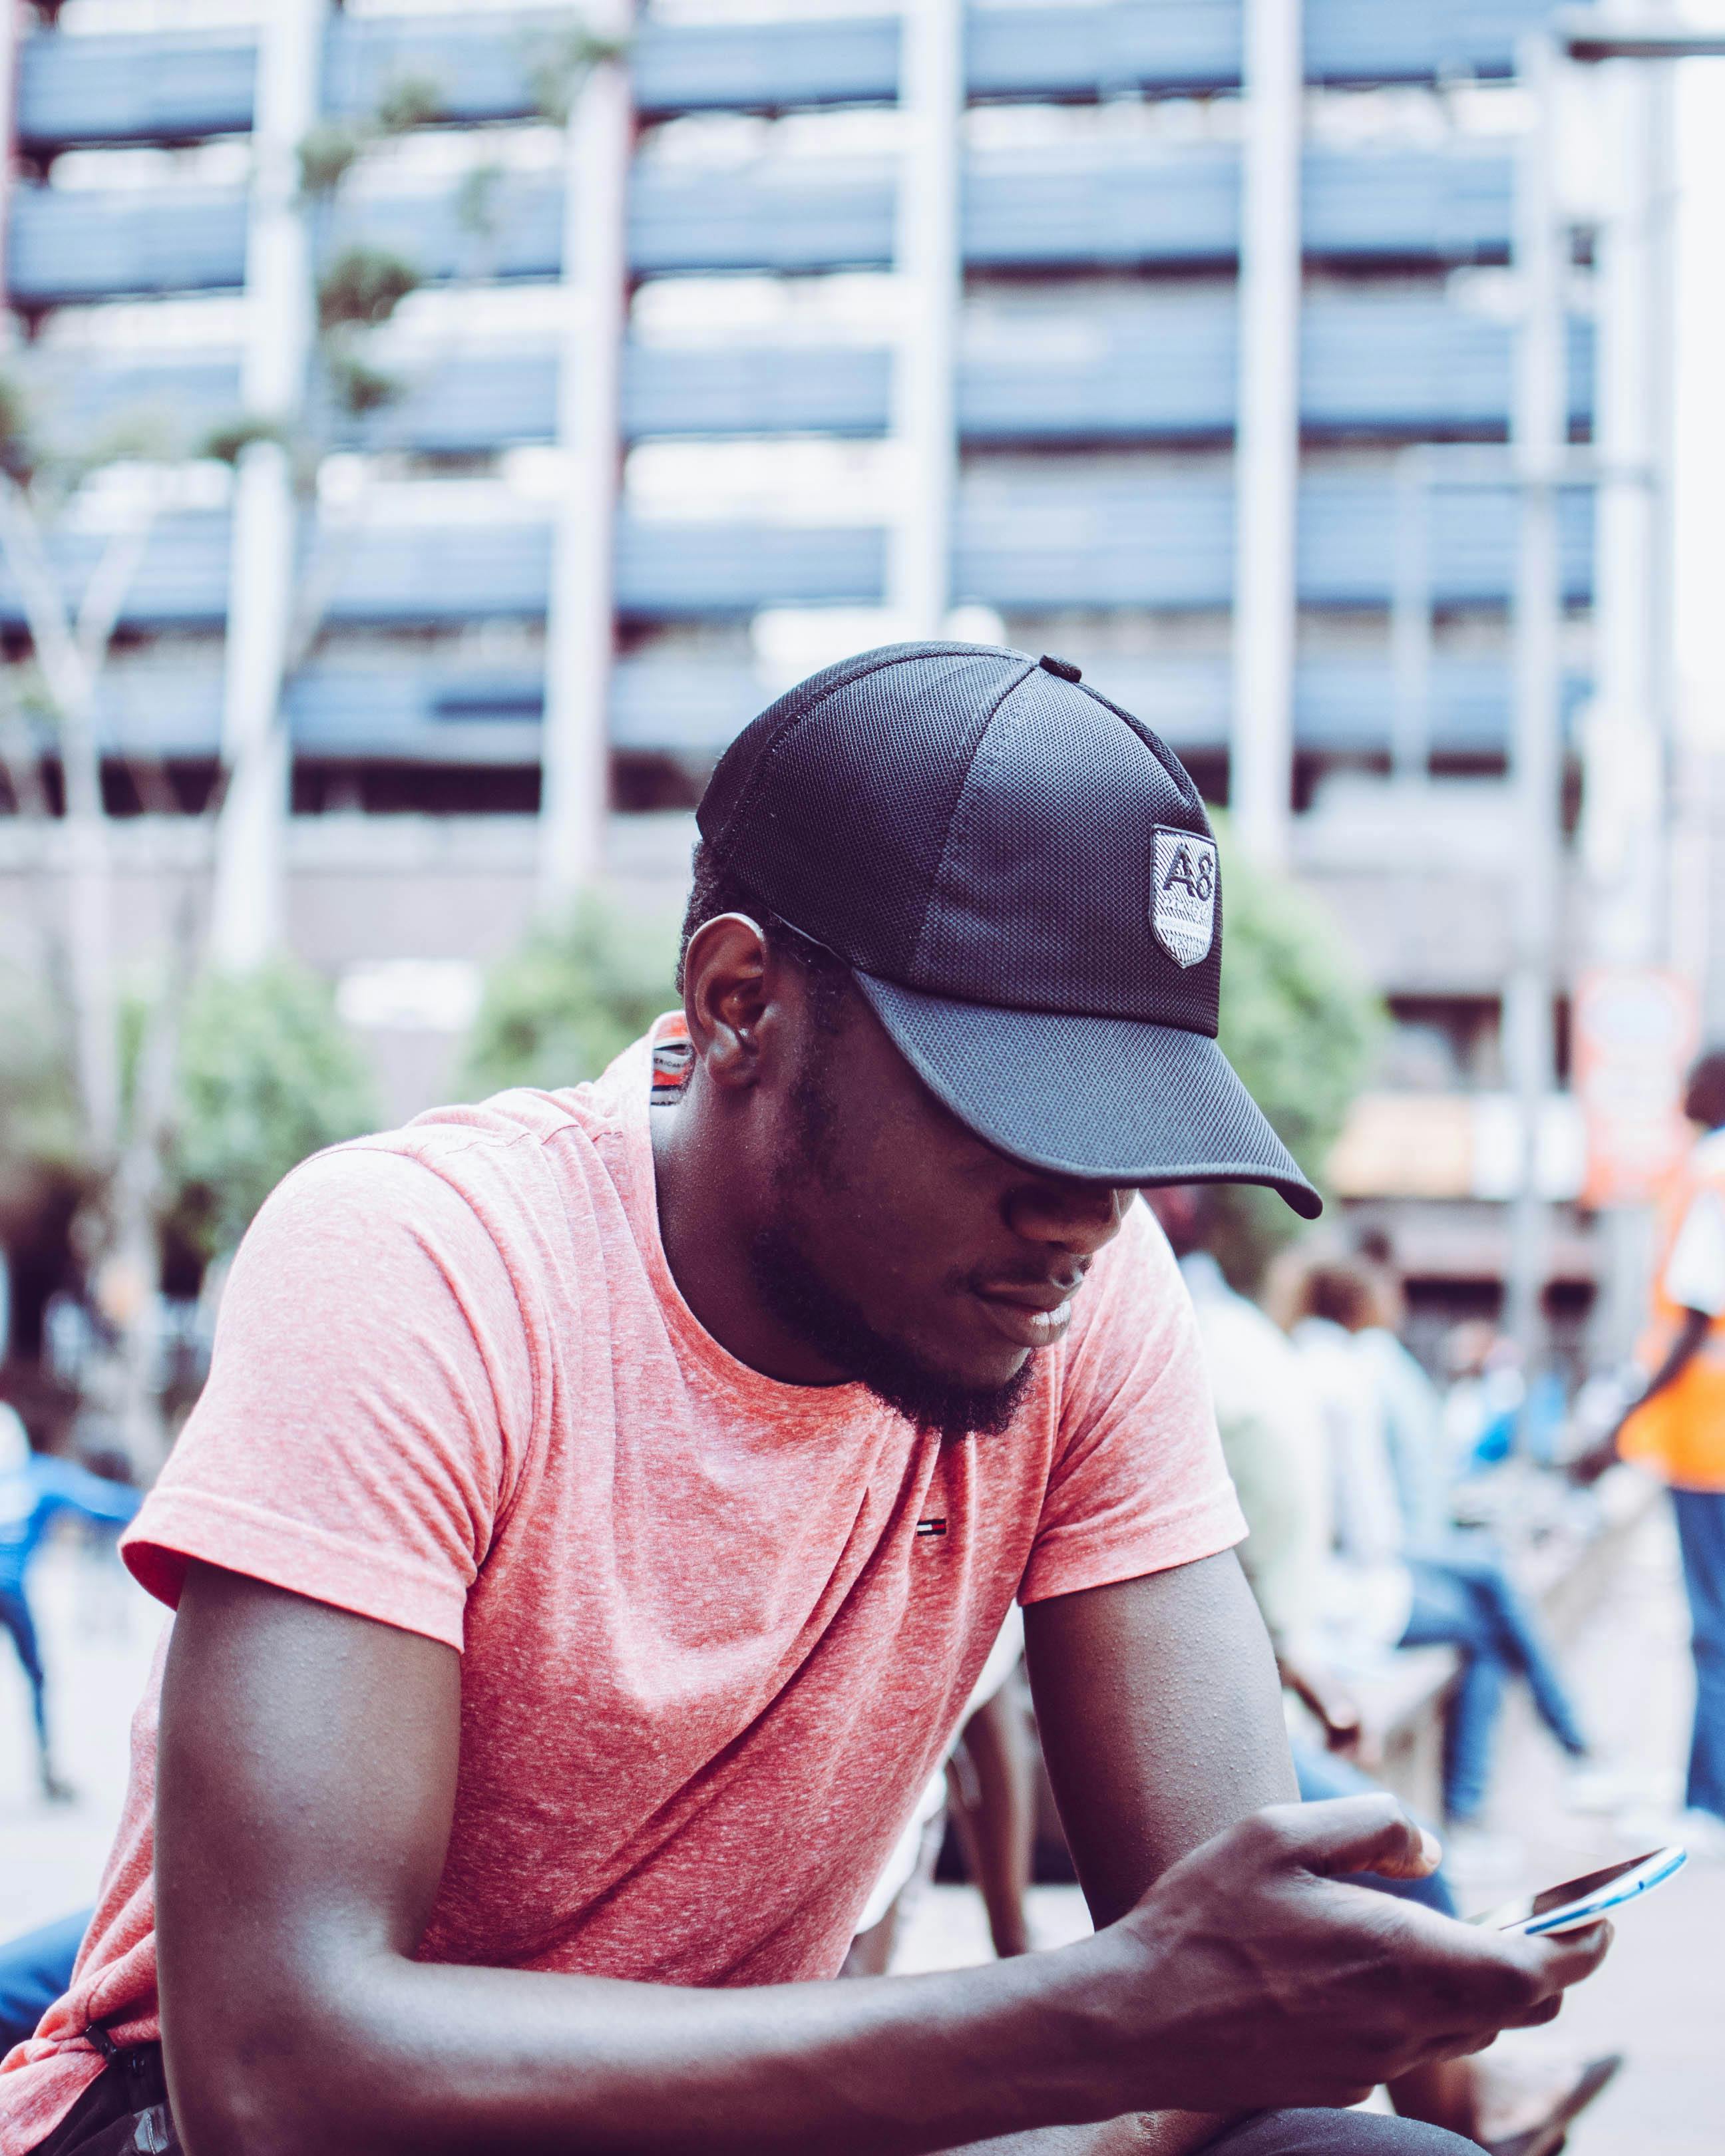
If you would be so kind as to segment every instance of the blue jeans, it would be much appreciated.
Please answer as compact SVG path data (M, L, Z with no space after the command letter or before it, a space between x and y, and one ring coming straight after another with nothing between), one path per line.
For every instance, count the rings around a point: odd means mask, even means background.
M22 1589L0 1584L0 1630L11 1635L30 1691L39 1747L45 1758L48 1744L44 1674L32 1614Z
M1377 1792L1380 1787L1350 1761L1296 1739L1291 1746L1301 1799L1309 1802ZM1441 1868L1424 1880L1402 1880L1372 1874L1353 1875L1356 1883L1423 1904L1453 1917L1457 1912L1455 1899Z
M1446 1714L1444 1745L1444 1798L1446 1817L1452 1825L1472 1822L1483 1809L1489 1784L1492 1748L1504 1692L1512 1676L1524 1676L1541 1717L1564 1750L1577 1757L1587 1751L1586 1739L1535 1619L1497 1560L1458 1557L1409 1561L1414 1589L1412 1612L1400 1644L1408 1646L1441 1644L1456 1647L1463 1659L1461 1676Z
M73 1968L92 1912L85 1909L0 1946L0 2056L33 2034L44 2012L69 1989Z
M1674 1489L1671 1492L1676 1514L1686 1595L1692 1617L1692 1647L1696 1677L1696 1698L1686 1802L1725 1818L1725 1493Z

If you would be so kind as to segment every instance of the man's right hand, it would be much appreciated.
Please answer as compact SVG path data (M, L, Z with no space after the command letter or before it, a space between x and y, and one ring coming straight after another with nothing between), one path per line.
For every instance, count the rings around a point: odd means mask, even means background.
M1558 2014L1564 1989L1597 1969L1610 1943L1609 1925L1546 1941L1480 1929L1399 1898L1348 1883L1351 1872L1420 1878L1435 1868L1436 1851L1392 1796L1374 1794L1266 1809L1205 1843L1167 1871L1135 1909L1096 1938L1108 1971L1101 1999L1119 2064L1120 2112L1174 2106L1199 2112L1353 2104L1378 2086L1428 2061L1481 2050L1503 2029L1543 2023Z

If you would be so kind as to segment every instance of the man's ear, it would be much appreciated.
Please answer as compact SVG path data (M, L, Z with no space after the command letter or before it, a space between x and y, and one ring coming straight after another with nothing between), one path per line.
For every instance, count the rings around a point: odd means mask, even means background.
M696 1057L713 1082L729 1091L756 1084L759 1074L762 1025L772 1009L770 957L761 927L744 914L730 912L705 922L691 940L684 958L684 1008Z

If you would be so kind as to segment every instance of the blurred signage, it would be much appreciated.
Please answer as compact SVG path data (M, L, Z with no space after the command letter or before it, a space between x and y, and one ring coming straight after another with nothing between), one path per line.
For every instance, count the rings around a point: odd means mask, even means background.
M1327 1164L1327 1178L1338 1196L1346 1198L1389 1197L1455 1198L1470 1194L1473 1152L1471 1108L1465 1096L1373 1092L1355 1099Z
M1327 1166L1327 1178L1338 1197L1506 1200L1517 1194L1523 1173L1521 1115L1513 1096L1500 1094L1386 1092L1366 1092L1356 1099ZM1552 1095L1540 1104L1536 1168L1540 1194L1551 1201L1573 1199L1582 1189L1585 1164L1585 1137L1577 1102L1569 1096Z
M1694 990L1681 975L1653 968L1604 968L1583 975L1574 1000L1574 1065L1586 1134L1586 1173L1582 1192L1583 1202L1595 1206L1645 1204L1681 1160L1691 1136L1681 1111L1682 1086L1698 1036Z
M398 1029L462 1033L475 1021L481 1001L482 983L479 966L465 960L439 958L398 958L357 963L345 968L336 985L336 1007L344 1023L359 1029Z

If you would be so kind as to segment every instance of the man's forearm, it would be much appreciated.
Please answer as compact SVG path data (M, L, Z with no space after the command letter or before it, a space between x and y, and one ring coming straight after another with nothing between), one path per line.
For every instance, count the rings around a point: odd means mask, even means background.
M1686 1309L1677 1335L1659 1368L1654 1373L1636 1405L1641 1405L1670 1387L1681 1376L1703 1343L1713 1322L1702 1312Z
M1680 1328L1666 1356L1640 1394L1601 1439L1568 1463L1567 1471L1573 1481L1589 1486L1594 1482L1618 1460L1620 1440L1625 1427L1635 1414L1680 1378L1705 1342L1713 1322L1704 1312L1686 1309Z
M706 1990L380 1959L295 1988L294 2002L235 2002L231 2024L182 2034L168 2006L166 2038L171 2087L189 2156L213 2150L269 2156L322 2140L354 2148L547 2150L597 2145L621 2156L779 2156L819 2148L828 2156L927 2156L1030 2129L1110 2118L1142 2096L1145 2066L1117 2073L1098 2030L1110 1974L1088 1944L940 1976ZM1142 2153L1161 2144L1117 2139L1074 2147Z

